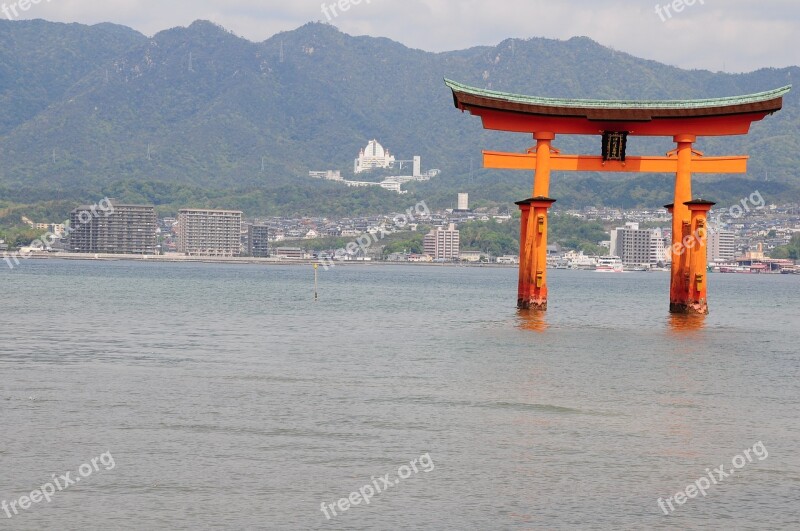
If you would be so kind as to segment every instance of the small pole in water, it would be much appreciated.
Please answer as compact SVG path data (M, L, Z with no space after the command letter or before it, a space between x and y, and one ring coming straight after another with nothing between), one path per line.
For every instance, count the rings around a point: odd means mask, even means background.
M317 301L318 299L318 264L314 262L314 300Z

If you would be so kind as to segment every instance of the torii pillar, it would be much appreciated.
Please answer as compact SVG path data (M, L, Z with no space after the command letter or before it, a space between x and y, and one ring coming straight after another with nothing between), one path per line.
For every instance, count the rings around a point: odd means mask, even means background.
M547 253L548 211L556 200L544 197L536 197L516 203L521 211L521 243L518 295L518 309L531 309L545 311L547 307Z
M666 207L673 217L672 224L670 305L670 313L689 313L708 314L707 295L707 232L706 228L708 212L715 203L701 200L692 201L692 168L694 156L701 153L694 151L693 146L697 139L694 134L681 134L674 137L677 148L668 155L677 155L677 168L674 189L674 202Z
M548 212L556 200L548 198L550 181L550 163L552 148L552 142L555 138L555 134L548 132L540 132L533 134L536 141L536 166L532 198L516 203L521 211L520 236L520 259L517 307L521 309L531 309L545 311L547 307L547 252Z
M686 203L692 200L692 189L691 185L693 145L696 140L696 136L691 134L684 134L673 137L678 147L672 153L677 155L677 168L674 187L674 200L671 211L673 217L672 226L670 303L670 313L687 313L689 296L689 275L688 268L689 256L693 250L690 246L691 222L691 216L689 208Z
M708 211L716 204L711 201L704 201L700 198L692 201L687 201L683 204L689 212L689 223L683 225L683 238L677 242L673 236L672 255L673 289L677 280L680 280L679 289L670 291L670 313L708 314ZM676 279L675 254L677 249L681 254Z

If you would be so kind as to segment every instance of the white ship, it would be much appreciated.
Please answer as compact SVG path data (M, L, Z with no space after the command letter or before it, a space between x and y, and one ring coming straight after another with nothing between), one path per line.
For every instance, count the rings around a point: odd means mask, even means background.
M581 269L582 270L594 270L597 264L596 257L590 257L581 252L570 251L565 254L563 259L567 264L567 268L575 270Z
M598 259L598 263L596 269L597 272L603 272L620 273L624 272L623 264L621 258L617 256L603 256Z

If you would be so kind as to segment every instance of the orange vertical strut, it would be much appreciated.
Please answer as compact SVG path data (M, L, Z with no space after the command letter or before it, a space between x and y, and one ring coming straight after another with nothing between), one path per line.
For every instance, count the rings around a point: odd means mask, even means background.
M699 199L685 203L691 213L691 235L693 242L690 251L688 276L689 280L687 306L683 313L693 313L705 315L709 313L707 301L707 215L709 211L716 203Z
M533 197L548 197L551 171L551 160L552 142L555 138L555 134L548 132L537 132L532 136L537 140L536 151L536 165L533 192Z
M532 198L517 203L522 212L521 227L518 308L547 311L547 244L548 212L555 200L548 198L550 179L550 167L552 144L555 134L548 132L536 132L533 137L537 140L536 151L536 166Z
M520 208L522 212L521 228L519 286L518 297L518 308L547 311L547 286L546 282L547 268L547 245L548 211L556 200L544 197L535 197L516 203Z
M692 216L686 203L692 200L691 176L692 168L693 145L697 136L688 134L674 136L674 140L677 144L676 156L678 160L674 191L672 234L672 253L670 303L670 313L688 313L689 287L688 277L689 273L689 260L692 250L688 246L691 230L690 225Z
M518 286L518 307L523 309L523 301L526 294L530 293L530 288L529 261L526 252L526 245L528 241L528 225L532 200L516 202L519 207L521 212L520 231L519 275Z

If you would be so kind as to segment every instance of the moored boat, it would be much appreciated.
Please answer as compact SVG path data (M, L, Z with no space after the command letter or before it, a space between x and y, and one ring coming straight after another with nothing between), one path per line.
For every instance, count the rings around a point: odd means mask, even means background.
M623 262L620 257L616 256L604 256L599 258L597 266L595 270L598 272L603 272L620 273L624 272Z

